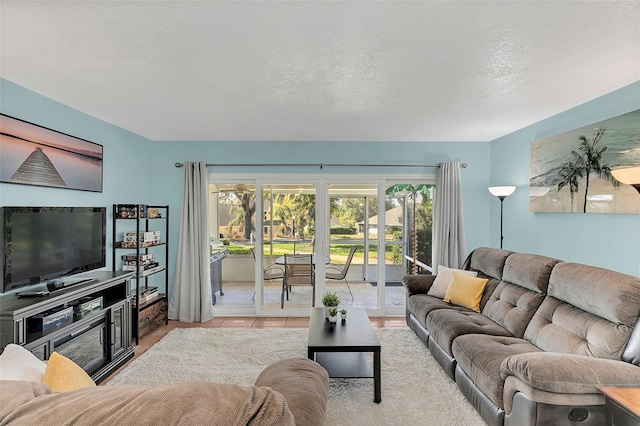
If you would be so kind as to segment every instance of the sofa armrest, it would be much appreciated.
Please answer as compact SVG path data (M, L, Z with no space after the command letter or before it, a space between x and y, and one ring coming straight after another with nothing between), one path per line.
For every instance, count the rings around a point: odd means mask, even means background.
M255 385L261 387L266 386L283 395L295 419L297 425L314 426L320 426L324 425L329 388L329 377L327 371L319 364L314 361L304 358L288 358L274 363L266 367L256 379Z
M541 352L513 355L503 361L500 368L502 378L506 380L510 376L514 376L526 385L538 390L555 393L574 394L597 393L597 386L627 386L640 384L640 368L636 366L623 361L603 359L579 355Z
M403 283L409 296L417 294L427 294L433 283L436 277L435 275L422 275L412 274L410 275L405 275L403 278Z

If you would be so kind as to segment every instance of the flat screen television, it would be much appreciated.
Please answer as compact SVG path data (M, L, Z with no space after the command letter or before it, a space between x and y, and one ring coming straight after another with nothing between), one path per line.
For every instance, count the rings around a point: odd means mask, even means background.
M0 259L2 270L0 288L4 292L104 267L106 263L106 207L2 207L0 211L2 230L2 240L0 246Z

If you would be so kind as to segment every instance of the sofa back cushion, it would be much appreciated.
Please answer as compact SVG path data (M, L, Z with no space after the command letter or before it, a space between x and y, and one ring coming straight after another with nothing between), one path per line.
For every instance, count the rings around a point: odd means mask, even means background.
M550 279L553 268L560 262L559 260L539 255L522 253L514 253L506 259L502 280L511 283L532 291L543 294L547 294Z
M489 278L501 279L507 257L514 252L500 249L495 249L483 247L477 248L469 255L464 264L463 269L465 269L479 272L478 276L483 276Z
M547 290L552 269L560 261L550 258L531 254L513 253L506 258L501 280L497 287L490 296L482 311L484 315L508 330L516 337L523 337L526 327L543 300Z
M563 262L556 265L552 272L549 284L548 295L535 314L525 332L525 339L545 351L576 354L601 358L620 360L640 314L640 279L635 277L604 269L591 266Z

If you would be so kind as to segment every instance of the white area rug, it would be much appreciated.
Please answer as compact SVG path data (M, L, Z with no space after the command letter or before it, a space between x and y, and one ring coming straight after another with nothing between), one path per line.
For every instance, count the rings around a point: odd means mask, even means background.
M433 359L424 345L410 329L381 329L376 331L382 346L382 403L373 404L373 379L331 379L326 424L331 425L484 425L483 421ZM278 360L293 357L306 357L307 329L223 329L191 328L172 330L161 340L112 379L105 385L134 384L156 385L193 381L207 381L251 385L266 366Z

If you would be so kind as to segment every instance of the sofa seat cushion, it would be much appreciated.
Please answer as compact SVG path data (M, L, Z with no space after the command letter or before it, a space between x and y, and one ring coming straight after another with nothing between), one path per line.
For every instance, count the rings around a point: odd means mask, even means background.
M469 334L482 334L513 337L513 335L507 330L483 315L475 312L444 309L439 309L433 311L427 315L426 322L426 327L429 331L431 337L441 349L445 351L449 356L453 356L452 349L452 344L455 338L462 335Z
M537 347L520 338L500 336L470 334L459 336L453 341L452 352L458 365L480 390L498 407L504 408L503 402L504 380L501 376L501 364L507 358L513 355L531 352L542 352Z
M428 314L434 310L441 309L449 309L472 312L469 309L451 304L443 301L444 300L424 294L416 294L408 298L407 304L407 308L416 318L421 325L426 327L426 318Z

